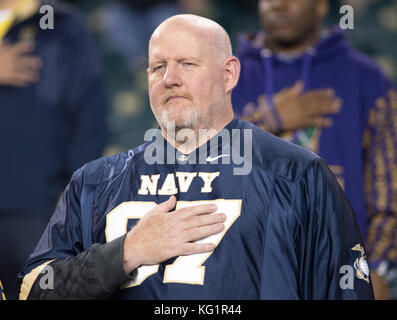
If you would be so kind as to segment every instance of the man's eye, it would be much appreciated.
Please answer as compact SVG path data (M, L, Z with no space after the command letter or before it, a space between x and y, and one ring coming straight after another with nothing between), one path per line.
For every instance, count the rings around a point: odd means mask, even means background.
M194 63L188 62L184 62L183 65L186 66L190 67L195 66L197 65Z
M157 71L164 67L163 65L157 65L159 66L154 66L152 69L153 72Z

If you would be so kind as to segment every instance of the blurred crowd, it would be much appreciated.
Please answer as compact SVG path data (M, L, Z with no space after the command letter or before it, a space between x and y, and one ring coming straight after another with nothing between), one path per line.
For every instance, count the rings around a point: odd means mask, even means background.
M233 47L236 49L239 33L253 32L261 28L257 0L140 0L98 0L94 1L82 0L64 0L77 8L83 15L85 22L93 36L99 53L99 63L103 71L109 107L106 120L108 139L98 142L97 150L102 145L102 155L111 155L142 144L145 130L158 126L150 110L147 92L147 80L146 76L148 40L155 27L168 17L180 13L192 13L213 19L222 25L230 35ZM338 9L344 4L352 5L354 9L354 29L345 33L355 48L368 55L374 59L393 83L397 85L397 44L395 40L397 33L397 0L343 0L330 2L330 10L324 22L330 26L338 24L341 14ZM72 164L69 172L65 172L66 180L70 175L85 159L78 159ZM397 280L392 280L391 285L391 296L397 299ZM88 64L96 65L89 56L81 66ZM80 80L82 84L92 80L85 75ZM79 88L71 88L76 94L80 93ZM19 48L28 52L33 48ZM98 114L99 110L92 110L93 115ZM90 132L86 133L87 138L96 131ZM100 85L93 92L99 93ZM95 152L92 157L96 157Z
M146 66L147 43L151 33L157 25L167 17L179 13L193 13L213 19L221 24L230 34L233 45L236 49L238 33L257 30L260 26L256 0L241 1L235 0L153 0L149 1L129 0L107 0L89 1L68 0L80 8L85 14L89 27L94 34L101 51L106 72L106 79L111 95L112 110L108 122L110 126L111 136L104 154L112 154L140 144L142 140L142 133L148 128L156 125L154 118L150 112L147 95ZM353 6L355 11L355 31L347 33L348 37L356 48L376 59L386 73L397 83L397 44L394 40L397 30L397 1L381 0L348 0L344 1L331 1L331 9L325 24L332 25L337 24L341 16L339 9L342 4L349 4Z

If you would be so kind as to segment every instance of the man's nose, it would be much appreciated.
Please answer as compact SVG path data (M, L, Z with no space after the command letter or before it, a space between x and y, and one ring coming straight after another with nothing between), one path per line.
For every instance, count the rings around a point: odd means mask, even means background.
M177 65L169 64L167 67L166 71L164 75L164 86L168 88L176 86L180 86L182 85L182 81L180 73L180 71Z

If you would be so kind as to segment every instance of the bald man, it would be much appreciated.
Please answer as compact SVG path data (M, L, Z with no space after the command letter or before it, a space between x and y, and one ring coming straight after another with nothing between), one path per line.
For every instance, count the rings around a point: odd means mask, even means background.
M166 20L154 31L149 44L149 66L147 70L151 108L160 126L143 145L123 153L88 163L76 172L39 243L22 272L21 299L328 299L373 299L372 289L366 266L365 251L352 210L337 183L324 162L311 152L283 141L246 122L234 119L231 102L231 92L239 79L240 63L232 54L229 37L222 27L210 20L192 15L178 15Z

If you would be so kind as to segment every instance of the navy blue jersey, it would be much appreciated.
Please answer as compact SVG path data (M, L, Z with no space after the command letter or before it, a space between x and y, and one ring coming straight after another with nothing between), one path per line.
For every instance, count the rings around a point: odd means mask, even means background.
M203 240L217 243L216 249L209 253L173 258L158 265L140 267L136 278L127 283L114 295L113 299L369 299L373 298L365 257L364 245L351 206L324 161L312 152L277 138L246 122L235 119L222 132L230 134L230 139L219 134L191 154L183 155L164 140L155 139L127 152L90 162L76 172L39 243L22 273L27 277L32 270L49 261L78 255L93 244L108 242L124 234L149 210L173 194L178 198L177 207L214 202L227 216L224 232ZM176 155L175 164L159 161L153 163L148 155L160 156L161 147L165 147L164 157ZM243 155L249 152L252 145L252 156L246 157L248 165L236 156L236 148ZM246 166L249 170L239 170Z

